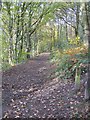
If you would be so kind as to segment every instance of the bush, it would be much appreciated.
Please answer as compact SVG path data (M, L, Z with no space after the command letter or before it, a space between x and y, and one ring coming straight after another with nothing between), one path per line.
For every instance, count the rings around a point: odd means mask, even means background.
M80 66L81 70L81 74L85 73L87 72L88 56L88 50L86 46L82 45L82 46L77 47L70 49L72 48L65 50L61 51L57 50L53 50L51 57L51 62L55 62L57 66L57 70L56 71L58 74L60 78L62 78L66 79L71 77L75 77L75 72L77 67L78 69Z

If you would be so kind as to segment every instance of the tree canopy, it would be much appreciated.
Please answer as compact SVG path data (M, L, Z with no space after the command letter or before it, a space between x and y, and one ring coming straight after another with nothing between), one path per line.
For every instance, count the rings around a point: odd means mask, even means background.
M0 39L1 37L0 44L1 59L0 62L2 59L1 66L3 71L8 69L19 64L24 63L29 60L36 57L37 56L42 53L50 53L50 55L49 62L50 62L56 66L54 73L55 77L57 77L62 80L72 79L74 81L75 85L75 91L76 93L80 90L81 84L84 84L85 90L85 100L90 100L90 79L89 81L90 75L90 22L90 2L57 2L24 2L17 1L15 2L0 2L0 23L1 27L0 32ZM85 78L85 80L83 76L87 76Z

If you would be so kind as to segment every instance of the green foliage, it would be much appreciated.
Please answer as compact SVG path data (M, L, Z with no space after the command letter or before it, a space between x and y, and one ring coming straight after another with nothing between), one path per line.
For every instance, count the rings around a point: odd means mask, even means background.
M74 45L79 45L80 41L80 37L78 36L75 38L69 39L71 38L68 39L69 43L69 44Z
M49 20L54 18L54 14L53 13L60 5L56 4L58 3L52 4L54 3L40 2L19 2L14 2L10 3L8 2L4 2L2 8L2 28L3 28L1 37L2 35L2 58L1 56L2 61L2 67L5 68L6 68L7 65L11 65L20 63L23 61L25 61L27 56L31 56L29 58L33 57L37 52L37 48L39 48L39 51L42 52L47 51L48 48L49 50L49 45L47 45L47 37L45 37L44 41L45 42L41 42L43 39L44 35L45 36L44 33L47 34L47 30L45 27L45 32L43 31L39 32L39 36L37 32L35 35L35 31L39 31L39 28L47 23ZM39 44L38 41L40 41L40 42ZM49 41L50 43L50 38Z
M2 70L6 70L10 68L12 66L7 62L9 61L3 61L1 67L2 65Z
M73 49L75 49L77 48L73 48L72 51L71 50L70 48L70 52L68 49L67 52L63 51L58 51L60 50L56 51L53 51L51 55L51 62L55 62L57 64L57 68L56 73L57 71L60 78L64 78L64 79L72 77L72 76L75 77L76 71L76 69L80 68L81 72L81 74L86 73L87 71L88 57L86 56L88 56L87 52L83 53L82 54L79 50L77 53L77 50L75 54L75 52L73 53L72 53L74 50ZM65 54L68 53L70 54Z
M71 37L76 35L72 35L71 36L69 29L73 28L72 32L74 34L76 26L74 26L77 25L76 20L73 19L76 17L73 17L70 21L72 25L74 25L72 28L70 24L68 24L68 29L66 28L67 26L68 20L72 17L71 14L71 10L72 11L74 15L75 16L76 16L75 12L73 12L74 5L74 3L68 3L70 4L65 3L61 3L55 2L56 3L38 2L11 2L13 3L4 2L2 8L2 29L3 27L2 34L2 57L1 55L2 63L2 67L5 68L9 65L13 66L12 65L20 63L40 53L45 52L52 52L51 54L52 62L56 62L58 66L57 72L63 72L64 75L65 73L65 77L68 77L75 72L76 67L77 67L82 63L86 62L86 60L82 60L82 58L75 56L75 59L77 59L77 61L75 64L72 60L74 55L80 52L79 49L75 49L73 48L78 46L80 42L80 37L73 38ZM74 24L73 24L72 20L76 23ZM68 50L68 48L72 48L74 49L71 49ZM73 52L77 50L77 53ZM65 23L64 19L65 20L67 21ZM78 55L81 56L80 54Z

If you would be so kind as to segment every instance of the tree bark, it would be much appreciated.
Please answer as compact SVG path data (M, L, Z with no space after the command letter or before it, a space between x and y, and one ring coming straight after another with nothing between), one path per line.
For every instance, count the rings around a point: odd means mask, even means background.
M76 38L78 35L79 23L79 15L80 9L80 5L79 2L76 6L77 10L76 8L76 24L75 33Z
M88 40L88 77L87 81L85 85L85 100L87 101L88 105L88 115L90 118L90 2L89 2L85 3L86 19L87 29L88 34L87 32Z
M10 3L6 3L7 10L9 17L9 26L8 24L9 32L9 64L12 64L13 56L13 31L12 33L13 25L13 17L11 13L10 6L11 8L11 4Z
M68 25L66 23L66 39L68 43ZM67 12L66 14L66 22L67 20Z
M22 57L23 46L24 40L24 20L25 8L24 10L25 6L25 1L22 5L21 10L21 36L20 34L21 38L21 42L20 47L19 54L18 58L19 56L18 60L19 59Z
M19 39L20 35L20 28L19 30L20 25L20 21L19 8L19 4L16 5L18 6L17 13L17 17L16 22L17 20L16 25L16 35L15 48L15 57L16 63L20 62L18 60L18 51L17 53Z
M88 33L88 62L89 60L88 67L88 78L85 90L87 91L87 96L86 94L85 99L90 101L90 2L86 3L85 4L86 18L86 21Z
M27 37L28 35L27 39L28 37L27 44L27 59L29 59L31 57L30 54L32 46L31 43L31 33L30 35L31 31L31 25L32 13L32 9L31 11L32 4L30 4L29 8L30 6L29 11L29 17L28 26L28 30Z

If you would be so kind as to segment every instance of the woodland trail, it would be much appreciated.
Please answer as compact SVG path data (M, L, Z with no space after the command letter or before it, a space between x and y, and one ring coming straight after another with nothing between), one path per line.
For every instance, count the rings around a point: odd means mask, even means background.
M15 66L14 66L10 69L4 72L3 71L2 84L2 108L3 118L26 118L30 117L35 118L54 118L52 117L68 119L72 117L84 117L85 115L85 110L83 104L84 100L83 95L83 90L82 93L79 93L76 95L73 94L73 90L74 86L73 82L69 80L66 82L63 81L57 78L55 78L51 79L50 77L52 73L55 68L55 66L50 64L48 60L49 58L49 53L44 53L40 55L40 56L26 62L26 63Z

